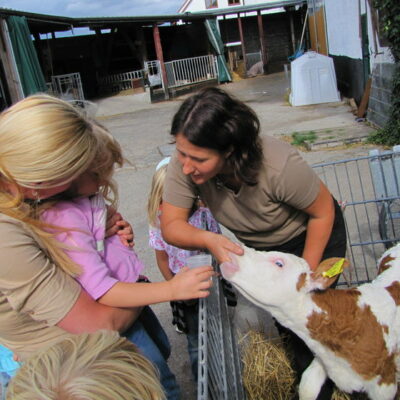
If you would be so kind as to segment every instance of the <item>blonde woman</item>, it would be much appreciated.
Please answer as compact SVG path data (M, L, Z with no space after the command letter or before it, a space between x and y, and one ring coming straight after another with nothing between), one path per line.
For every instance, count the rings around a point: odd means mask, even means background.
M125 331L132 326L141 310L132 304L109 305L94 301L72 277L80 276L84 266L73 260L68 252L72 248L56 238L56 233L68 232L72 234L75 227L51 227L40 219L43 210L48 210L67 196L89 196L87 177L93 178L92 174L102 170L111 171L104 167L118 155L118 147L112 149L110 157L106 156L104 130L98 125L87 120L74 108L64 101L45 95L35 95L22 100L0 115L0 234L2 238L0 249L2 266L0 270L0 342L19 356L22 361L39 350L50 345L71 333L91 332L101 329ZM199 283L205 277L194 278ZM204 270L207 277L212 272ZM201 295L206 296L207 291L201 291ZM100 182L95 182L99 191ZM106 187L104 194L109 194Z
M61 399L78 400L91 399L114 400L161 400L165 399L156 371L150 362L140 354L132 343L120 337L118 332L104 331L88 334L73 335L38 353L27 361L22 366L15 377L11 380L7 394L7 400L56 400Z

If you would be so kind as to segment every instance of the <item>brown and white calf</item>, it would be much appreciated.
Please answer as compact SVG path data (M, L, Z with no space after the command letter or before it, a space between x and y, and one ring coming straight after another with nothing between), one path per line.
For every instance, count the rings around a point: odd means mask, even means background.
M305 260L290 254L275 252L263 252L244 247L245 251L243 256L231 255L232 262L220 264L223 277L231 282L247 299L270 312L280 323L290 329L303 339L315 356L314 360L302 375L299 390L300 400L312 400L316 398L327 376L332 379L339 388L346 392L366 392L372 400L394 400L397 389L396 365L399 349L400 321L399 307L400 301L400 244L385 252L379 261L380 275L373 281L355 288L345 289L326 289L333 281L317 272L312 272Z

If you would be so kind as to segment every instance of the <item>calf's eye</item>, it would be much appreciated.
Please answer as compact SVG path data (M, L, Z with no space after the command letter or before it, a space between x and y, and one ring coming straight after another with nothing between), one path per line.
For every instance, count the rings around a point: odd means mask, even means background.
M279 260L275 260L275 265L276 265L281 268L285 265L284 264L283 260L277 259Z

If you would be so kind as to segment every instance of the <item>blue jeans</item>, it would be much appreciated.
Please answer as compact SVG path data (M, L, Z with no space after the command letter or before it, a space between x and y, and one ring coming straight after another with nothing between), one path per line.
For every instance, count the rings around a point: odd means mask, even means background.
M199 319L198 317L199 313L198 302L193 306L185 306L184 311L184 315L186 322L188 331L186 335L187 336L188 350L193 378L197 383L198 377L198 329Z
M160 374L160 380L166 394L168 400L180 400L180 390L174 375L171 371L167 363L168 358L171 350L168 338L164 330L150 307L145 306L138 319L123 335L137 346L144 356L148 358L157 368Z

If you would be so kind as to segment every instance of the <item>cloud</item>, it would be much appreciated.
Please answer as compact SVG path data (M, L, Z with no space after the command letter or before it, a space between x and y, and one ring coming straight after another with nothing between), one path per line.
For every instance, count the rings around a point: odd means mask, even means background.
M45 14L75 17L96 17L119 16L129 16L152 15L175 14L184 1L182 0L95 0L53 0L49 1L37 0L0 0L0 7L11 8L17 10Z

